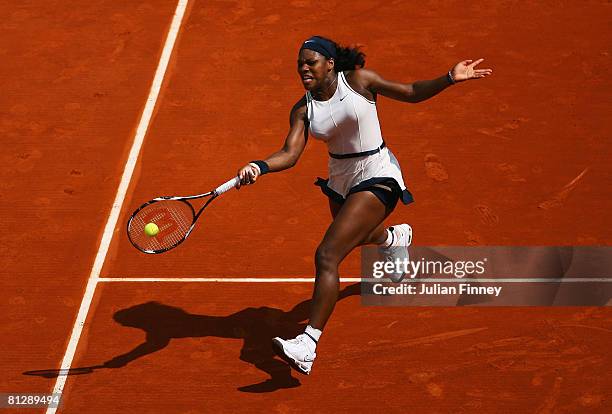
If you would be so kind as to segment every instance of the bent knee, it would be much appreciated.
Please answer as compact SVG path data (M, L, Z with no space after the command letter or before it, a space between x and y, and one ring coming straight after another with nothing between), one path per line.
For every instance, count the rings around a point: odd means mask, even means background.
M315 255L315 264L317 268L324 270L337 268L339 261L339 257L337 253L333 248L325 244L321 244L317 249Z

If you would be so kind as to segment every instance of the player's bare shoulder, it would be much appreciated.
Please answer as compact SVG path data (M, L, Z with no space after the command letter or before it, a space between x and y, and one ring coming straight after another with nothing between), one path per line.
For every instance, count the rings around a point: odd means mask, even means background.
M290 125L294 125L297 122L301 121L306 124L307 120L307 101L305 95L304 95L295 103L290 112Z
M368 100L375 100L377 94L373 92L372 85L380 78L378 74L372 70L360 68L360 69L345 71L344 75L350 87Z

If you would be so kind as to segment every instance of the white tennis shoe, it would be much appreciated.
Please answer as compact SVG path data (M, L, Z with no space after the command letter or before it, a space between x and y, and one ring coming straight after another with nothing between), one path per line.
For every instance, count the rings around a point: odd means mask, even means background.
M392 241L390 246L386 247L379 247L379 253L385 262L391 262L395 264L399 261L401 263L407 263L409 259L409 255L408 248L411 244L412 240L412 228L407 224L399 224L388 228L390 229L392 236ZM406 274L406 272L401 272L397 273L387 273L387 275L393 282L398 283L402 281Z
M316 353L314 351L315 346L312 339L305 334L300 334L294 339L285 340L278 337L273 339L273 343L274 349L278 356L280 357L301 373L308 375L311 370L313 362L316 357Z

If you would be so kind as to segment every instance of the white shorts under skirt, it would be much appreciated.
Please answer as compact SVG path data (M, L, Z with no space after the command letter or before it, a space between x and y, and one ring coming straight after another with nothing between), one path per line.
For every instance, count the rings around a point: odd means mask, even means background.
M329 158L329 178L326 180L319 178L315 184L320 187L325 194L340 204L345 201L348 195L363 190L376 184L394 181L399 193L399 197L405 205L414 201L412 194L406 188L399 163L391 151L386 147L377 153L369 156L341 159Z

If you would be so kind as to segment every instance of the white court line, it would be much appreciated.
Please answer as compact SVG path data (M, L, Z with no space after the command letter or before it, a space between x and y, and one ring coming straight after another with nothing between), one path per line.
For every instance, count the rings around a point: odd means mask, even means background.
M157 100L160 90L188 2L188 0L179 0L169 30L148 96L147 101L139 122L134 139L108 219L105 226L101 242L93 264L82 301L78 312L61 366L61 372L69 372L86 319L91 305L102 267L104 263L127 191ZM60 394L60 399L68 375L58 375L53 391L54 394ZM54 414L58 408L49 407L45 413Z
M172 278L115 278L99 278L100 282L162 282L199 283L314 283L315 279L311 277L312 278L205 278L201 277L195 278L182 278L178 277ZM340 282L360 282L361 278L340 278Z
M99 278L98 282L162 282L193 283L314 283L315 278L214 278L196 277L192 278L174 277L139 278L112 277L108 278ZM479 278L467 279L455 278L451 279L424 278L422 279L405 279L401 283L419 283L423 282L432 283L466 283L471 282L494 283L588 283L601 282L608 283L612 282L612 278ZM363 278L340 278L340 282L386 282L390 281L389 279Z

